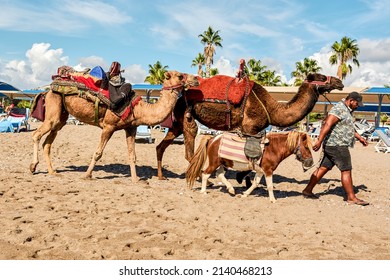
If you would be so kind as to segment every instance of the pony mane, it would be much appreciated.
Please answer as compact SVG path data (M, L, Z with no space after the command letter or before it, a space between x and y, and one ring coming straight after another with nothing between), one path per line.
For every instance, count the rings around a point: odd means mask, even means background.
M292 131L288 132L284 132L280 133L281 132L275 133L268 133L267 136L268 138L272 138L273 143L274 142L279 140L281 142L278 145L285 141L288 149L292 150L296 148L298 144L299 139L302 134L306 134L307 143L309 148L312 148L312 141L311 137L305 132ZM287 138L287 140L276 137L274 137L278 135L285 135Z
M305 132L292 131L288 133L287 144L290 149L294 149L298 145L298 141L301 136L302 135L306 135L307 143L308 147L311 148L312 148L312 140L310 136Z

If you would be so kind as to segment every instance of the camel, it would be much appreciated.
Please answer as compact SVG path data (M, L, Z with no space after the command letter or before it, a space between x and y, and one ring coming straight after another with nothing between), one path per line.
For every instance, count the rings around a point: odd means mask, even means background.
M154 104L150 104L141 100L134 107L131 113L124 120L115 114L104 104L99 106L97 116L95 116L95 104L91 101L78 96L77 94L63 96L50 90L45 96L46 114L42 125L34 132L32 136L34 144L33 161L30 165L30 172L35 173L39 161L38 157L39 143L42 137L47 133L49 133L43 144L43 148L49 174L54 174L57 172L53 169L50 154L52 144L61 128L66 124L69 114L84 123L100 127L102 130L100 142L93 156L89 166L85 174L85 178L91 178L94 167L97 161L101 158L106 145L115 131L124 129L126 133L128 152L132 182L138 182L136 171L135 138L137 126L142 125L155 125L160 123L170 115L175 105L182 90L187 89L191 86L197 86L199 83L195 76L181 73L176 71L166 71L165 77L159 101Z
M162 160L164 152L177 136L183 133L185 144L185 157L187 161L190 161L194 154L195 138L197 134L197 127L196 120L210 128L223 131L233 131L235 130L244 135L255 135L270 125L282 127L287 127L292 125L303 119L314 107L320 95L335 89L342 90L344 86L341 80L335 77L327 76L317 73L311 73L298 89L298 91L290 101L286 103L279 102L272 97L261 85L254 82L252 89L249 93L246 100L237 105L230 104L230 129L226 128L226 117L227 103L203 102L190 102L184 96L179 99L173 111L175 121L165 137L156 148L157 156L158 179L162 180L167 179L163 176L162 169ZM187 93L189 97L194 89L189 89ZM223 88L227 85L221 85Z

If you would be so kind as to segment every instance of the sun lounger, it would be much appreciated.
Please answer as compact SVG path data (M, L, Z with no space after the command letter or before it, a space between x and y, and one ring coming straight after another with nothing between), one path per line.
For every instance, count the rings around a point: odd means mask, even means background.
M379 138L379 140L378 142L375 146L375 150L378 152L390 153L390 138L381 130L377 130L375 131Z
M27 108L22 111L14 113L12 110L7 118L8 121L11 122L16 132L20 132L21 127L24 126L27 132L28 131L30 130L30 126L28 122L29 116L29 108ZM24 109L22 108L18 108L19 110Z
M151 129L146 125L141 125L137 127L137 130L135 139L137 140L142 139L148 141L149 144L153 143L152 135L151 134Z
M320 133L321 128L319 127L317 127L309 134L310 136L313 140L318 138Z
M0 132L9 132L13 133L14 132L14 128L11 122L6 119L4 119L0 121Z

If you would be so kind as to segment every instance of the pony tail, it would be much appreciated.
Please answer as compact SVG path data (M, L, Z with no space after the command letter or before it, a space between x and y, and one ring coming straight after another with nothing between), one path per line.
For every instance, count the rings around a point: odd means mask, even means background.
M207 149L209 141L213 136L209 135L205 135L207 136L203 136L195 153L193 157L190 161L189 165L187 169L186 174L187 187L191 189L197 177L200 176L201 171L203 168L207 158Z

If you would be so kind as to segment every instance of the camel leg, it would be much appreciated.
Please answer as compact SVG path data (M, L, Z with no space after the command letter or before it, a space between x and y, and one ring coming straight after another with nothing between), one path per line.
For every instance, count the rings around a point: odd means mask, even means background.
M255 177L250 188L243 193L243 197L246 197L250 195L253 191L253 190L257 188L258 184L259 184L263 174L259 172L256 172Z
M136 172L136 162L135 143L135 138L137 127L131 127L127 129L126 130L126 139L127 143L129 160L130 164L130 173L132 178L132 182L134 183L138 182L139 179Z
M38 154L39 150L39 143L42 137L51 130L51 123L49 122L45 122L33 133L32 137L33 141L33 161L30 165L30 169L31 173L34 173L39 162L39 158Z
M273 185L273 178L272 174L268 176L267 174L265 177L266 183L269 196L269 198L271 202L271 203L275 203L276 201L275 196L274 198Z
M179 136L182 132L182 129L175 127L177 128L169 128L168 132L164 138L156 148L157 158L157 175L159 180L165 180L167 179L163 176L162 167L162 159L165 151L167 147L171 145L174 139Z
M100 143L99 143L98 147L93 156L90 164L84 176L86 178L92 178L92 172L95 166L97 161L102 157L104 149L106 145L112 136L115 131L112 127L108 126L104 127L102 131Z
M58 130L52 130L46 138L43 144L43 147L44 155L47 165L49 175L50 174L55 174L56 172L55 168L54 170L53 168L51 158L51 148L52 144L57 136Z
M33 157L33 161L30 165L30 172L34 173L39 162L38 151L39 153L39 143L42 137L50 131L50 133L45 140L43 144L44 153L46 161L48 168L48 172L53 175L56 171L52 168L52 164L51 160L50 155L51 146L56 137L58 131L66 124L66 120L68 115L66 112L57 117L59 120L54 122L48 120L43 122L43 124L34 132L32 136L34 145Z
M226 178L224 175L225 172L223 166L221 166L216 170L216 174L220 181L226 186L229 193L233 195L235 195L235 191L232 185Z

